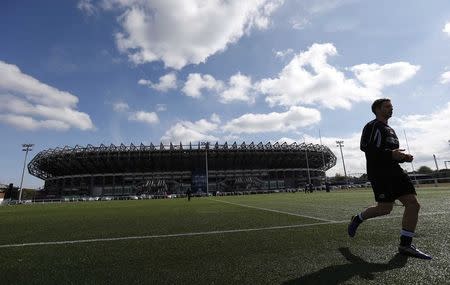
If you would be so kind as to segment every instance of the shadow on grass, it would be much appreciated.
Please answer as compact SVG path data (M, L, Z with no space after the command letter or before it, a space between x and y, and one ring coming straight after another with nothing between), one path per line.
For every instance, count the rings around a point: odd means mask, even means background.
M373 280L375 276L373 273L380 272L384 272L405 266L407 262L407 257L398 253L391 258L388 263L370 263L355 255L350 252L349 248L345 247L346 248L338 248L341 253L350 263L339 265L329 266L318 271L301 277L297 279L290 280L283 283L287 285L298 284L340 284L347 281L355 276L359 276L364 279L369 280Z

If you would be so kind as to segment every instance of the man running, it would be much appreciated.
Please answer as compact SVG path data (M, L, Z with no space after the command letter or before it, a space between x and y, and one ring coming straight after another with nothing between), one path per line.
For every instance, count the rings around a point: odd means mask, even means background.
M398 199L405 207L403 216L400 243L398 250L402 254L424 259L431 259L431 256L417 249L412 242L418 219L418 213L420 209L420 205L417 200L415 188L408 176L399 165L400 163L413 161L413 156L405 153L403 149L399 149L399 141L393 129L388 126L388 120L392 115L393 107L389 98L375 100L372 105L372 111L377 118L366 124L363 130L361 139L360 148L365 153L367 164L367 170L368 178L371 183L377 204L366 209L357 215L352 217L350 224L348 226L348 233L350 237L354 237L358 226L365 220L379 216L386 215L392 211L395 199Z

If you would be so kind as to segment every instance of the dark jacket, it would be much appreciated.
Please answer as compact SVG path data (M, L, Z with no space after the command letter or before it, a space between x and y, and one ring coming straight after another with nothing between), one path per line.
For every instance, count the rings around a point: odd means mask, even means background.
M367 172L369 180L381 176L394 176L404 174L403 169L400 167L399 162L392 159L392 150L400 148L398 138L394 130L386 124L376 119L368 123L365 126L362 133L360 145L360 149L365 153L367 164Z

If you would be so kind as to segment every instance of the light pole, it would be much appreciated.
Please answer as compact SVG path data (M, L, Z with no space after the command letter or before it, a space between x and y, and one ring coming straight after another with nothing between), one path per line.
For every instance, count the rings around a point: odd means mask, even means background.
M348 182L346 170L345 166L345 162L343 154L342 147L344 147L343 143L345 142L341 140L342 141L336 141L338 147L339 145L340 149L340 150L343 163L344 173L346 186L348 186Z
M437 160L435 154L433 154L434 161L436 166L435 179L434 178L435 186L436 188L438 185L439 168L438 165Z
M324 151L322 148L321 155L322 153L322 159L323 167L325 170L325 164ZM325 185L327 185L327 179L326 172L324 169L324 173ZM321 137L321 133L319 128L319 133L320 143L323 148L323 146Z
M21 179L20 187L19 198L19 203L21 202L22 194L22 190L24 174L26 164L27 156L28 152L31 151L34 144L22 144L23 149L21 150L26 152L24 161L22 174Z
M450 162L450 161L444 161L445 167L447 169L448 169L447 164L447 162Z
M417 177L414 166L413 162L411 160L411 164L414 177L416 185L418 185ZM411 154L407 138L405 130L404 129L404 134L407 147L409 155L410 154Z

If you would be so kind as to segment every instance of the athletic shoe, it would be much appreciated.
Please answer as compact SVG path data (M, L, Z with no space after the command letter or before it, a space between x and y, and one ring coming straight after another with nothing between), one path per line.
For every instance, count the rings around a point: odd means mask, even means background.
M425 259L429 260L433 258L432 257L416 248L414 245L409 245L411 246L399 246L399 248L398 249L401 254L409 256L414 257L421 259Z
M348 226L348 234L350 237L354 237L356 233L356 231L360 223L357 216L352 216L351 221Z

